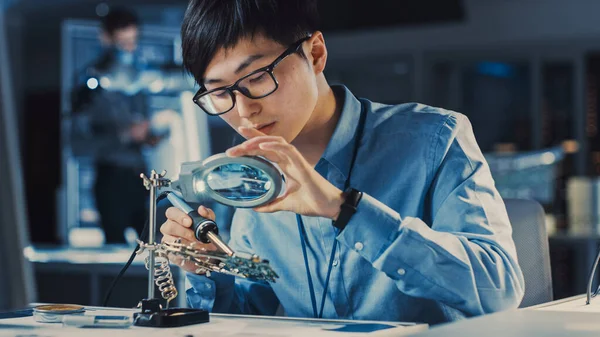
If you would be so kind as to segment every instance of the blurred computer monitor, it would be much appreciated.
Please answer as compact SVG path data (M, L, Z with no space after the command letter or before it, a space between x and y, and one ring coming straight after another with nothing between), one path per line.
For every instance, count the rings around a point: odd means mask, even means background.
M34 301L35 291L31 266L24 256L23 251L28 243L28 232L22 173L19 150L16 118L11 83L4 15L4 6L0 0L0 276L0 311L4 311L22 308Z

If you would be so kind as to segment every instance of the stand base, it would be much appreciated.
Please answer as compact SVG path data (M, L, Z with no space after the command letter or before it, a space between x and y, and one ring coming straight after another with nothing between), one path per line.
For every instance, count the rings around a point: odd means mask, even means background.
M142 312L133 314L134 319L133 324L137 326L152 327L178 327L191 325L209 322L209 315L208 311L200 309L180 308L176 308L161 310L158 300L155 299L151 300L142 300Z

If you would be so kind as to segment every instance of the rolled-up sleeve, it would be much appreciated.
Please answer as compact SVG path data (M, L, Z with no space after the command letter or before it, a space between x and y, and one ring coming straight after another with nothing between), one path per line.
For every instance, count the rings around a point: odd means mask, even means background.
M496 189L488 166L475 140L470 123L466 117L457 113L451 113L433 136L431 161L428 168L431 173L431 181L425 205L426 220L413 217L405 217L368 194L364 194L353 217L337 238L340 242L355 251L377 268L394 280L399 290L411 296L436 300L469 316L478 315L518 307L524 293L524 280L518 263L510 224L504 204Z

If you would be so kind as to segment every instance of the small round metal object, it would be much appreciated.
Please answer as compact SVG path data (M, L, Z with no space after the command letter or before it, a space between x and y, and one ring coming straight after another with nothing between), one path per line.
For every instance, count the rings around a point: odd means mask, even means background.
M37 306L33 308L33 314L34 318L37 322L46 323L57 323L62 322L63 315L81 314L85 311L84 307L80 305L64 304L52 304L48 305L43 305Z

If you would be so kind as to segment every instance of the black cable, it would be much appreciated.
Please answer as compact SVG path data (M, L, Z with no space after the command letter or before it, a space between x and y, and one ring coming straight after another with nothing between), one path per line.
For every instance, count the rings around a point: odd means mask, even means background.
M135 258L137 254L136 253L140 247L139 243L138 243L132 253L129 259L119 273L115 278L111 284L105 296L102 306L107 307L111 296L113 291L117 284L130 266ZM140 238L141 241L147 240L146 236L147 236L148 227L149 223L149 219L146 219ZM157 198L156 202L157 204L169 194L169 192L162 192Z

